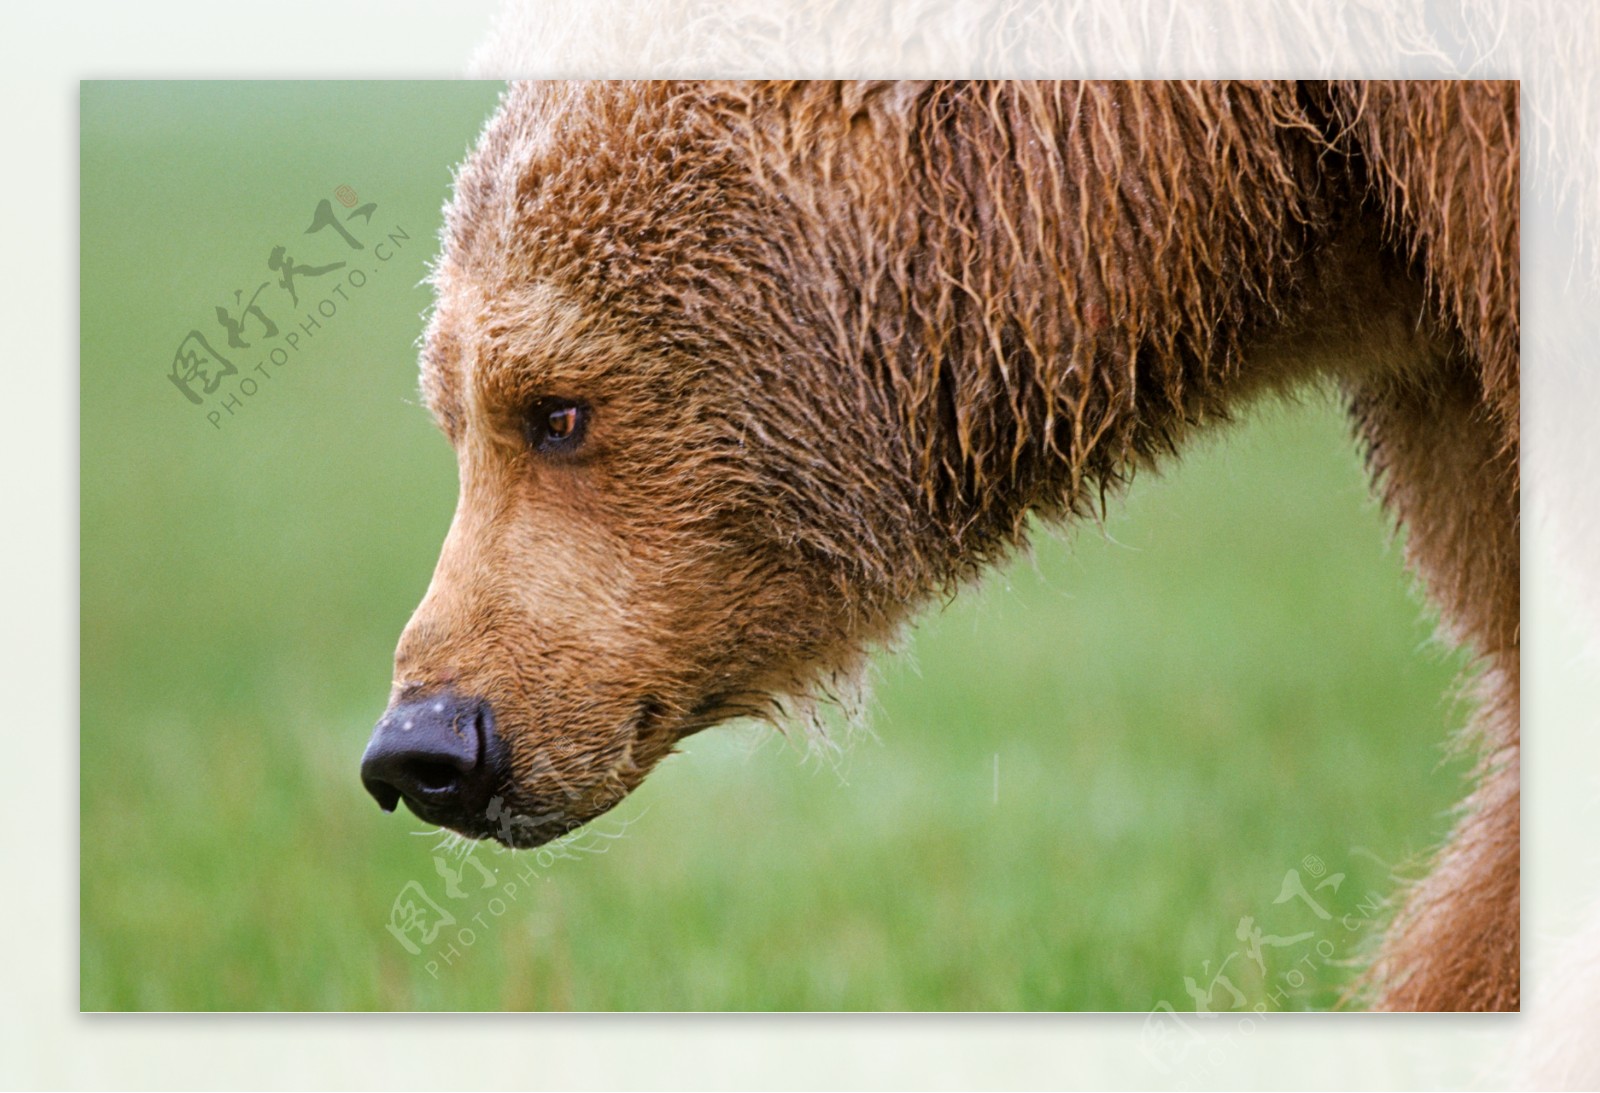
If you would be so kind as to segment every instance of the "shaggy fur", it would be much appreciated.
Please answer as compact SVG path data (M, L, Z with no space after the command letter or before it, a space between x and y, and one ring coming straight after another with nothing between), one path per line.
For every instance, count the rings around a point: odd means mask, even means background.
M423 391L460 457L462 498L434 579L396 654L397 700L448 686L489 699L514 758L508 805L531 823L513 841L534 844L610 808L687 734L736 714L776 717L848 688L865 658L915 611L1018 546L1030 516L1092 515L1132 475L1256 394L1327 374L1345 386L1383 499L1407 530L1409 555L1456 637L1483 659L1479 784L1435 873L1411 894L1374 969L1388 1007L1504 1009L1518 1005L1518 176L1515 84L516 84L456 181L423 361ZM550 395L584 401L592 416L581 448L557 458L529 449L522 429L531 406Z

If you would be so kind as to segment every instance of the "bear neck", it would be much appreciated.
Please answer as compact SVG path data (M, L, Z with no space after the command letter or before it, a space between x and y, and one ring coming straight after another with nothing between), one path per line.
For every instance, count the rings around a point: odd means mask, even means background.
M1193 90L1102 84L1065 93L1026 85L985 89L956 86L922 104L927 112L901 150L900 193L887 252L907 257L902 263L878 261L877 318L870 343L911 447L910 468L930 523L945 540L948 574L958 576L1022 539L1029 517L1100 514L1107 494L1209 421L1220 420L1256 384L1247 350L1299 313L1314 249L1327 239L1334 187L1304 136L1285 135L1282 117L1296 109L1292 85Z

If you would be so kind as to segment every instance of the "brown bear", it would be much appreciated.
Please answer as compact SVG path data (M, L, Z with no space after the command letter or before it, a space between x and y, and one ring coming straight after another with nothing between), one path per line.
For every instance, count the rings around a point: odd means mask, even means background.
M363 780L382 805L513 846L536 846L611 808L687 735L734 716L785 718L849 687L865 659L918 609L1018 547L1030 519L1093 514L1133 474L1255 396L1329 375L1344 389L1382 499L1407 531L1408 560L1481 666L1477 786L1432 875L1410 893L1371 972L1383 1007L1509 1010L1519 1002L1518 718L1519 508L1518 96L1515 83L688 83L514 84L457 178L433 281L438 299L422 352L422 391L459 457L461 498L430 588L399 642L391 703L363 759Z

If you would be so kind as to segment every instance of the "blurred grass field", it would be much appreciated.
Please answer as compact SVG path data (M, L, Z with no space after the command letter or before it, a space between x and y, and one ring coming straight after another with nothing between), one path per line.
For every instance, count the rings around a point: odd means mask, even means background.
M1105 528L1038 536L1036 551L925 619L900 655L882 657L868 734L827 760L750 726L701 733L616 811L556 856L477 849L464 861L406 814L383 816L359 786L356 762L387 695L393 643L426 585L455 500L454 460L415 401L415 342L448 174L494 106L497 84L101 84L82 90L81 457L81 1004L84 1009L1106 1009L1195 1008L1190 979L1214 1009L1330 1007L1374 933L1370 893L1389 890L1384 865L1424 850L1445 831L1462 770L1443 760L1459 660L1436 648L1332 398L1310 391L1297 405L1261 407L1116 503ZM216 429L164 376L190 327L223 342L212 310L266 280L273 245L308 263L339 241L302 233L317 203L345 184L378 206L364 236L409 235L350 297ZM457 921L413 955L387 927L398 895L422 890ZM460 899L447 894L434 855L462 874ZM326 294L304 277L301 312Z

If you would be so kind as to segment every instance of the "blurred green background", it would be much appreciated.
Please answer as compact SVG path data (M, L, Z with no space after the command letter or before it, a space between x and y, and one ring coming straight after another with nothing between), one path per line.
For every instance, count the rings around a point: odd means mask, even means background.
M1151 1009L1323 1008L1334 1004L1374 934L1372 895L1390 890L1385 864L1422 852L1444 832L1462 771L1443 759L1459 660L1436 647L1331 396L1257 409L1160 476L1144 476L1101 528L1038 537L1037 551L923 620L900 655L881 658L869 734L827 760L749 725L700 734L618 810L557 854L445 848L408 814L382 815L358 784L357 761L387 693L393 644L427 582L455 500L452 453L416 403L415 344L449 175L495 105L494 84L88 84L81 91L81 1004L84 1009ZM213 312L275 277L266 259L281 243L298 263L351 265L298 283L299 309L274 282L257 299L281 331L270 340L252 317L233 352ZM203 406L191 405L165 375L191 327L240 367ZM428 900L456 919L414 953L388 928L396 906ZM305 226L341 185L378 208L346 225L365 250ZM319 300L336 306L284 365L251 370ZM354 267L368 278L341 301L328 290ZM218 405L248 375L257 385L229 414ZM407 236L378 261L374 245L398 228ZM462 877L452 897L434 858Z

